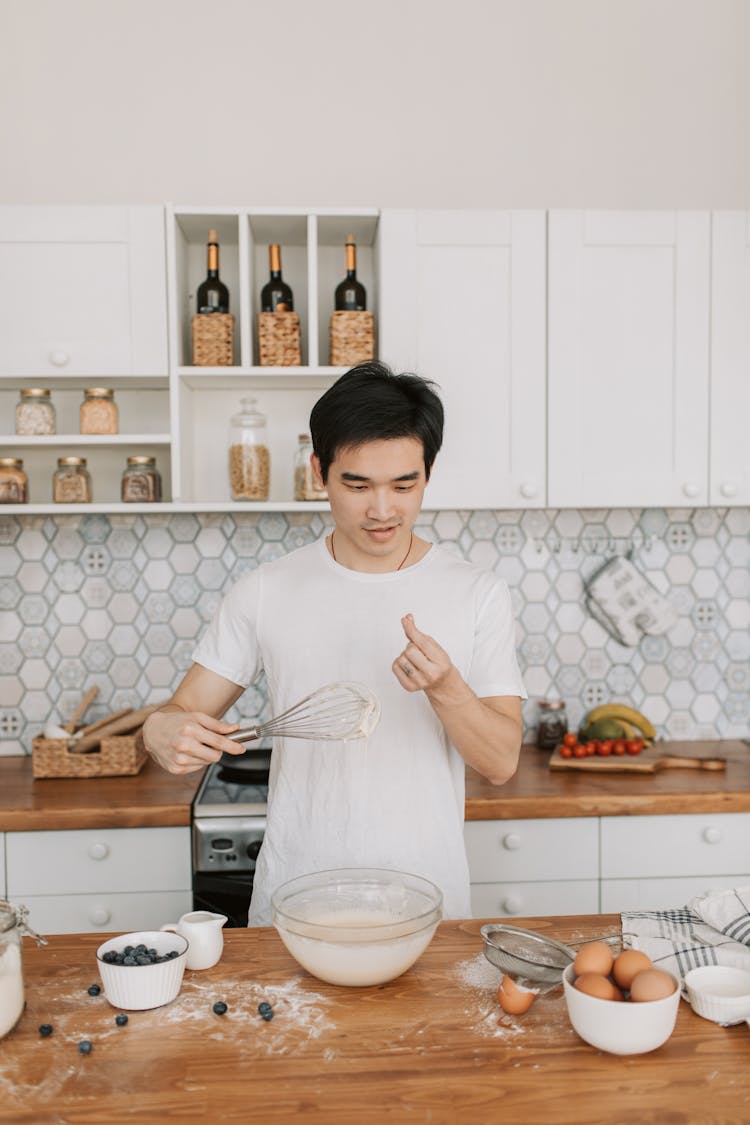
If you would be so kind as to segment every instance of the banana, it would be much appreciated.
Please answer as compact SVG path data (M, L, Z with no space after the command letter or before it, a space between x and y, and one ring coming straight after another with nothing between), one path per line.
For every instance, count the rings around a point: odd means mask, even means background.
M622 718L617 719L624 729L626 739L632 739L637 738L639 734L639 729L633 723L629 722Z
M654 739L656 732L652 723L643 715L635 709L624 704L610 703L594 708L587 716L587 724L602 718L613 718L636 726L646 739Z

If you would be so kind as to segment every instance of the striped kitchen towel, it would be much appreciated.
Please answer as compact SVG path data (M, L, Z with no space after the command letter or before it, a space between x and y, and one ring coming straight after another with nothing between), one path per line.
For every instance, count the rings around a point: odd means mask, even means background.
M702 965L722 965L750 970L750 886L710 893L692 899L685 907L661 911L626 912L621 913L623 946L643 951L656 966L670 971L682 980L689 970Z

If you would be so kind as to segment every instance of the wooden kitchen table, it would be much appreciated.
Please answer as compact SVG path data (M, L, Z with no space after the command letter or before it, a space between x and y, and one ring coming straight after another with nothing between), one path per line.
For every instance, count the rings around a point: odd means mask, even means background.
M130 1012L127 1027L115 1026L115 1012L103 997L89 997L87 987L98 979L93 955L101 935L57 936L39 950L25 938L26 1011L15 1029L0 1043L0 1123L116 1125L127 1122L290 1121L336 1125L389 1122L474 1123L681 1123L750 1121L750 1031L745 1024L727 1029L698 1018L682 1000L674 1033L663 1047L645 1056L619 1057L602 1053L581 1041L568 1023L561 987L540 997L524 1017L506 1017L495 1002L500 973L483 958L479 920L442 923L430 947L411 970L387 986L359 989L322 984L297 967L272 928L227 931L223 959L211 971L186 972L181 994L172 1004L149 1012ZM619 916L513 919L564 941L619 932ZM262 999L274 1004L275 1018L266 1024L256 1013ZM87 1037L94 1045L91 1055L80 1055L76 1044ZM51 1038L41 1038L36 1028L47 1021L55 1026ZM212 1013L217 999L229 1005L224 1017Z

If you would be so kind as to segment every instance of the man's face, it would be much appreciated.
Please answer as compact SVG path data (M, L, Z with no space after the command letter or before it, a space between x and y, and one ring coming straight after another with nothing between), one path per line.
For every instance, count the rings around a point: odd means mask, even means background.
M368 442L358 447L340 449L330 467L326 484L335 526L335 549L337 561L352 569L373 572L396 570L408 549L412 528L419 514L426 485L423 444L417 438L396 438ZM313 467L319 476L319 461L313 456Z

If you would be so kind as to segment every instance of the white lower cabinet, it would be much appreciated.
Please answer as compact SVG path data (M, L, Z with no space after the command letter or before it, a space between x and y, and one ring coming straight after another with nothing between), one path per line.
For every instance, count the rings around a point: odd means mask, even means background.
M465 822L464 833L470 872L472 911L475 917L495 917L603 913L680 908L699 894L750 884L750 813L539 819Z
M5 851L5 834L0 833L0 898L6 898L6 874Z
M558 915L598 912L599 868L598 820L594 818L542 818L533 820L471 821L464 825L464 834L470 871L472 911L476 917Z
M190 829L186 827L23 832L6 834L7 894L11 901L29 906L31 925L45 933L150 929L177 918L192 907Z

